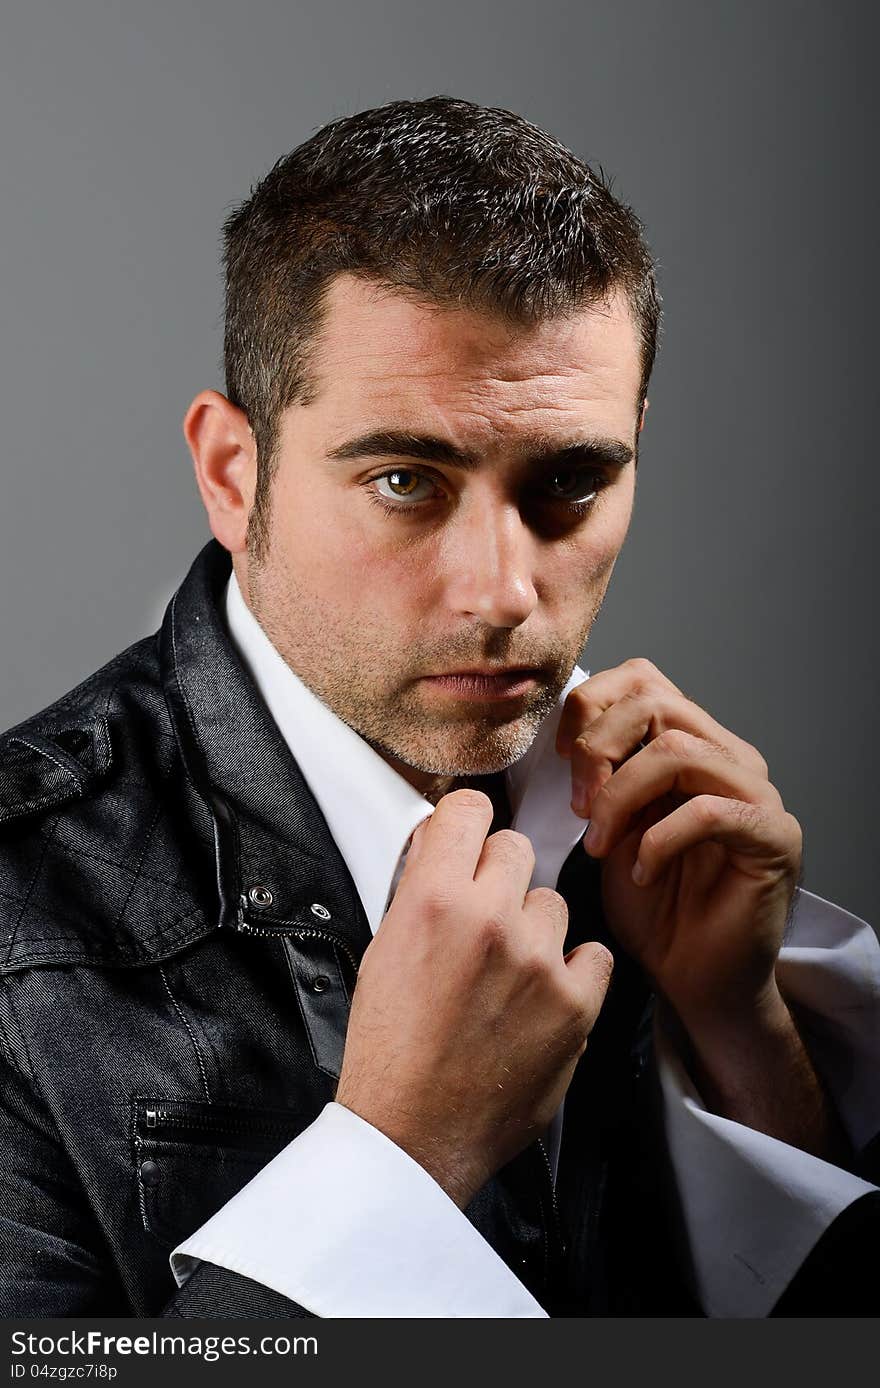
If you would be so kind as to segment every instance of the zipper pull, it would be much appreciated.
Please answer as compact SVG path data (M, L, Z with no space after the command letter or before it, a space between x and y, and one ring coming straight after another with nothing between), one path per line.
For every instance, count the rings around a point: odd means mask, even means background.
M157 1128L158 1118L157 1110L153 1109L146 1109L146 1126L149 1128Z

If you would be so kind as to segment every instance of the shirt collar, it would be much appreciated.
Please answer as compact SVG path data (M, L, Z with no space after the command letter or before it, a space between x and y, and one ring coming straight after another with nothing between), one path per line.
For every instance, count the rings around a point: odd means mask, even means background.
M245 603L233 571L226 590L225 609L230 636L320 808L353 879L373 933L383 917L401 857L415 828L434 811L431 804L306 686L279 654ZM570 764L555 753L555 736L565 697L589 675L576 666L560 696L556 709L546 718L528 752L505 772L514 828L529 836L537 856L531 885L555 887L561 866L588 825L571 810Z

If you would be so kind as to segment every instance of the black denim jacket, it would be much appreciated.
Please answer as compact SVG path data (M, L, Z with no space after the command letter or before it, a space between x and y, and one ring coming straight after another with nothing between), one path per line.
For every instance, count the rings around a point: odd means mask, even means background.
M307 786L226 634L217 605L230 570L228 554L212 541L204 548L167 610L161 632L132 646L61 700L0 739L0 895L3 907L0 1006L0 1258L0 1313L6 1316L121 1315L295 1316L307 1313L279 1295L235 1274L204 1265L179 1292L169 1269L169 1251L219 1208L333 1098L358 962L371 936L354 884ZM683 1291L654 1107L648 1044L651 998L638 971L619 952L612 989L569 1094L557 1192L541 1144L533 1145L492 1180L467 1210L470 1219L553 1314L699 1313ZM578 847L563 868L559 886L571 906L572 939L604 938L596 867Z

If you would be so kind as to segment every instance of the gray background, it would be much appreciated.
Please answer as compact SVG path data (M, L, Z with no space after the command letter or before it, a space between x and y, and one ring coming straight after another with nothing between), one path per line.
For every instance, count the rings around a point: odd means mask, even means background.
M870 250L876 242L874 63L877 37L858 5L707 0L382 3L209 3L198 0L21 0L0 19L0 400L2 407L0 724L6 727L52 700L157 623L164 604L208 534L179 426L188 401L203 386L222 388L218 230L223 217L269 166L326 120L391 98L445 92L522 111L612 174L616 191L639 210L660 263L667 322L643 443L636 518L588 652L593 671L642 653L734 730L758 745L806 835L805 884L877 922L880 894L874 844L875 726L874 538L878 475L871 448L877 298Z

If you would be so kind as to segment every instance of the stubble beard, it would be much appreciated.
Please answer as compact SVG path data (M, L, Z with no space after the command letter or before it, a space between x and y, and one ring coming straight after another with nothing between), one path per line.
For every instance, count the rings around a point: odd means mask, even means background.
M309 594L301 591L292 575L276 576L264 562L249 560L248 599L253 614L290 669L337 716L379 752L426 774L441 777L480 776L502 771L524 756L555 706L583 648L604 598L605 584L594 599L580 629L563 650L535 652L511 651L509 658L504 648L517 640L516 633L494 630L487 634L482 653L473 652L474 638L468 634L468 651L450 649L451 643L407 651L410 668L423 673L465 668L488 661L540 666L540 685L515 712L459 704L444 717L438 703L432 708L419 699L419 675L404 676L389 689L387 672L396 668L400 651L393 649L383 661L383 630L377 620L373 634L362 621L355 630L336 614L317 609ZM363 658L369 651L369 668Z

